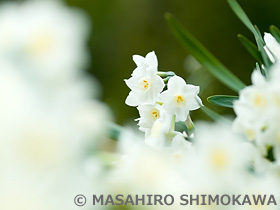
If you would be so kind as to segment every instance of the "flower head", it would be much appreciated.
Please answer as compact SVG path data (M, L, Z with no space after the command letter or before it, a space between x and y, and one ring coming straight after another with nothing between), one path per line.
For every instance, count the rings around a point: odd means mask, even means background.
M164 111L160 105L158 104L154 104L156 105L141 105L137 107L138 110L141 118L135 119L140 122L138 123L139 127L140 130L145 132L146 131L152 128L153 124L156 120L160 118Z
M169 80L168 85L168 90L165 91L161 93L160 98L164 104L163 107L168 113L177 115L176 116L176 120L179 121L184 121L186 120L190 110L195 110L199 108L202 104L201 100L200 99L197 94L199 93L199 87L197 86L186 84L186 83L182 78L178 76L174 76Z
M125 102L128 106L136 106L146 104L154 104L158 98L159 94L164 88L164 83L161 77L157 75L157 67L158 65L157 58L154 52L149 52L144 59L144 57L137 55L133 55L133 59L137 66L137 68L132 72L132 77L124 81L131 90Z

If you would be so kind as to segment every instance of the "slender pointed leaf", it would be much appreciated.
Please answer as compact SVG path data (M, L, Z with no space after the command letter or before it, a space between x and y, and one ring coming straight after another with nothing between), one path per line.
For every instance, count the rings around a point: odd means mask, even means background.
M257 46L250 41L249 39L244 36L240 34L238 34L238 38L239 40L242 44L248 51L258 62L262 63L262 58L260 52L258 50Z
M266 67L270 67L272 64L272 63L264 48L265 44L262 37L260 32L257 26L256 25L254 26L257 32L257 35L255 35L256 43L257 41L258 48L263 60L263 62Z
M207 101L213 104L220 106L231 108L233 108L233 103L234 101L239 99L239 97L237 96L220 95L219 95L213 95L215 96L211 96L207 98Z
M237 16L244 24L253 34L257 33L252 23L244 11L236 0L228 0L228 2L230 6Z
M218 121L222 119L226 119L225 118L217 113L206 106L202 106L204 107L201 107L201 109L208 117L214 121Z
M256 69L259 70L264 77L267 77L266 72L260 65L257 61L256 63Z
M257 43L258 49L262 57L263 62L266 67L270 67L271 66L271 62L267 54L264 49L264 45L265 45L263 38L257 26L254 26L246 14L236 0L228 0L228 2L230 6L239 19L243 22L246 27L253 33Z
M165 15L165 17L171 29L174 34L183 45L204 67L219 80L224 84L233 90L238 91L244 88L245 84L241 81L233 74L214 56L185 28L169 13Z
M270 32L279 43L280 43L280 31L276 26L272 25L270 27Z

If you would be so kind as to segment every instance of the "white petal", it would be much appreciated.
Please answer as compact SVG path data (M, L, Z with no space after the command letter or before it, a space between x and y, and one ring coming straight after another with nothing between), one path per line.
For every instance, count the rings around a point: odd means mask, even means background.
M277 60L280 60L280 46L276 39L269 33L265 33L264 38L266 45L273 54Z
M141 100L143 98L138 96L140 95L136 93L137 92L131 91L127 97L125 101L126 104L130 106L137 106L141 104Z
M202 103L201 99L197 96L195 96L195 97L189 100L187 100L187 108L190 110L195 110L200 108Z
M184 107L182 108L176 108L175 107L174 112L176 116L176 121L185 121L187 119L189 112L189 110Z
M190 94L194 94L195 95L199 93L200 87L198 86L196 86L188 84L189 85L186 85L184 93L187 95Z
M172 101L174 96L173 96L172 92L168 91L170 90L166 90L164 91L159 95L161 96L159 96L163 103L169 103L167 102Z
M138 89L138 84L139 78L135 77L130 77L132 78L126 79L124 80L127 86L132 90L134 90Z
M153 89L157 92L159 93L163 90L164 86L164 82L162 78L160 76L156 75L155 79L154 77L153 86L154 86Z
M252 83L255 85L260 84L264 84L266 80L265 79L262 74L261 74L259 70L254 70L251 76Z
M168 89L174 90L177 91L181 91L181 89L182 89L186 86L186 82L180 77L175 75L174 77L173 75L173 77L169 79L168 84Z
M137 66L141 66L144 61L145 63L145 58L139 55L133 55L133 60L136 64Z
M151 52L146 55L146 63L150 65L149 66L156 70L157 70L158 64L157 56L156 55L154 51Z

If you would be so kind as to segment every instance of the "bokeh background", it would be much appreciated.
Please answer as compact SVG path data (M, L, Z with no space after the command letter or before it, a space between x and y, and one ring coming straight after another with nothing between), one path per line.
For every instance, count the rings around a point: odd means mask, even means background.
M204 45L246 84L250 84L250 75L255 65L255 61L243 47L235 36L240 33L253 40L253 36L242 24L229 8L226 0L178 0L174 1L160 0L67 0L68 4L85 10L92 22L92 34L88 44L91 54L91 64L88 71L96 76L100 82L103 90L102 99L110 106L114 113L116 121L121 124L126 124L139 116L136 109L125 105L124 101L129 92L123 80L129 77L135 67L131 56L135 54L145 55L154 49L158 57L160 70L171 70L186 79L190 83L202 86L200 95L204 103L218 112L223 113L233 114L231 109L223 109L212 106L206 101L207 96L215 94L235 94L218 82L202 68L196 69L186 63L187 52L183 49L171 33L164 19L164 14L169 11L178 18ZM266 1L262 0L238 0L254 24L258 25L262 32L268 31L270 24L280 27L280 1L276 0ZM193 119L208 119L201 111L195 111Z

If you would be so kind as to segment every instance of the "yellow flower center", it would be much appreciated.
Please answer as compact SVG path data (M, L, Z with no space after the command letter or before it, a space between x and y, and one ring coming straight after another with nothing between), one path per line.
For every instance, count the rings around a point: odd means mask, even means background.
M176 95L173 100L173 102L177 108L178 107L181 108L185 106L186 102L186 98L182 95Z
M245 132L245 134L248 140L253 141L254 140L256 136L255 132L251 129L246 129Z
M280 106L280 96L277 94L274 95L275 104L279 109Z
M266 99L264 95L260 93L257 93L253 95L252 98L252 103L255 108L264 108L266 104Z
M62 152L62 148L60 136L55 132L54 133L46 130L37 129L35 130L26 130L20 137L20 143L19 148L21 156L27 163L34 167L46 170L56 166L62 161L63 156Z
M214 168L219 170L224 168L228 165L229 159L225 151L221 150L217 150L212 153L210 158L211 164Z
M182 154L183 153L178 152L174 152L172 155L173 159L178 163L182 163L184 158Z
M158 119L160 117L160 113L158 109L156 108L154 108L150 110L150 117L154 120Z
M280 132L278 131L276 135L276 139L279 144L280 144Z
M148 90L151 86L151 82L147 79L145 78L141 78L143 79L140 79L138 84L140 89L140 90L144 91Z
M43 54L47 53L52 49L54 42L53 38L50 34L44 33L46 34L41 34L36 37L35 38L30 44L29 46L29 50L31 53L38 54Z

